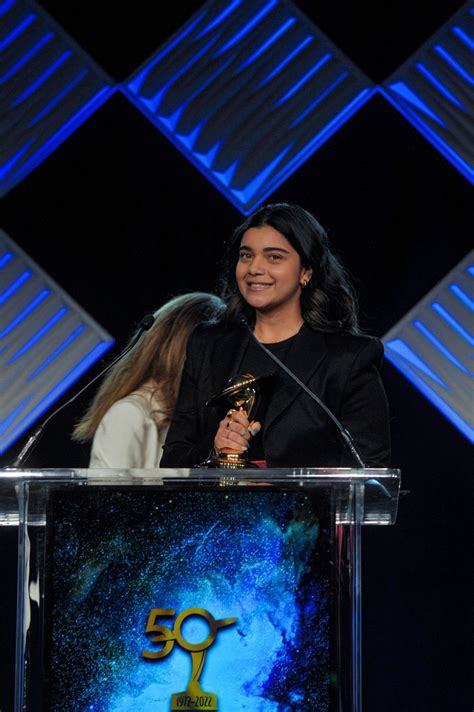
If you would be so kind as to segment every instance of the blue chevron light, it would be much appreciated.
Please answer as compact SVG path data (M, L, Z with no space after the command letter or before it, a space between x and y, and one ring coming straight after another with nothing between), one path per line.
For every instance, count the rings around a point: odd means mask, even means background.
M26 0L4 0L0 6L0 195L4 194L21 180L43 160L100 106L110 95L114 89L105 74L66 34L39 6Z
M229 200L247 215L286 179L378 90L400 112L467 178L474 181L474 153L472 131L473 97L472 53L474 46L474 6L467 4L381 87L376 87L288 0L210 0L120 88ZM0 0L0 196L6 193L45 158L116 90L117 86L33 0Z
M372 84L292 3L285 0L210 0L166 43L125 82L122 90L136 105L242 213L248 214L272 192L368 100L374 91Z
M474 7L468 3L431 39L390 77L379 90L391 104L397 108L469 181L474 182Z
M474 341L473 325L474 301L474 251L473 251L431 291L394 327L383 338L387 357L470 441L474 442L474 396L472 364Z
M6 450L89 368L112 346L114 340L41 270L4 232L0 230L0 455Z

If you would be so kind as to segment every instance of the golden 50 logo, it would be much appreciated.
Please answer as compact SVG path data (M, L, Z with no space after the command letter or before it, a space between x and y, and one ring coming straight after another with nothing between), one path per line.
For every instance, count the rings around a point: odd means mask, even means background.
M142 655L145 659L154 660L161 660L171 653L176 642L184 650L190 653L192 660L192 667L190 679L186 691L172 694L171 710L218 710L216 694L202 691L199 680L203 670L207 649L214 643L218 629L232 625L236 622L238 618L228 618L217 620L206 609L194 607L187 609L178 615L172 629L157 623L158 619L175 616L175 609L163 609L155 608L151 609L147 622L145 634L153 634L151 642L162 645L161 650L143 650ZM184 621L191 616L204 618L210 629L207 639L199 643L190 643L184 639L181 630Z

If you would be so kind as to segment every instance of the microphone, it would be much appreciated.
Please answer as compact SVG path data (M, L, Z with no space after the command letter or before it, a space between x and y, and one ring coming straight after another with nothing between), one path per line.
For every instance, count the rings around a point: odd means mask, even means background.
M128 353L132 350L144 332L150 329L156 318L151 314L146 314L138 325L136 334L132 341L113 360L67 401L50 413L30 437L13 462L12 467L17 468L23 464L28 456L39 441L47 425L54 417L83 393L95 382L106 373Z
M351 435L348 431L331 411L316 394L311 391L281 360L261 343L255 336L248 323L245 315L241 313L240 318L241 323L246 327L255 342L277 365L282 370L313 400L314 400L336 426L345 445L350 452L359 467L365 468L366 466L354 443Z

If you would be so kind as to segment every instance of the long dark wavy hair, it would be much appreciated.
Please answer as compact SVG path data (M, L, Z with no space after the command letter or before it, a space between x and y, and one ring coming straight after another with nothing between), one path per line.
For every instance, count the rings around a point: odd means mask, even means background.
M244 314L250 322L255 320L254 310L243 298L238 288L235 273L236 266L239 258L239 249L243 235L249 228L271 226L285 237L300 256L302 267L312 269L312 276L307 286L302 290L301 297L302 316L305 322L313 328L324 332L347 331L353 333L359 333L357 297L342 264L330 248L327 233L312 214L296 204L277 203L263 206L258 209L236 228L228 243L223 262L223 267L218 286L222 297L228 306L225 319L229 321L235 321L240 313Z

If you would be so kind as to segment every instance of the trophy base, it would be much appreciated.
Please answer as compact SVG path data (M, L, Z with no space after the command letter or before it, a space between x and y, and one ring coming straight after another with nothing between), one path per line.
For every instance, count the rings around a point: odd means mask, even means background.
M218 710L217 701L217 697L215 693L200 692L195 695L191 694L187 691L172 694L171 710L191 710L200 711L209 710L213 711Z
M239 453L212 453L214 454L198 466L201 467L215 468L228 469L259 469L257 465L248 460L243 458Z

